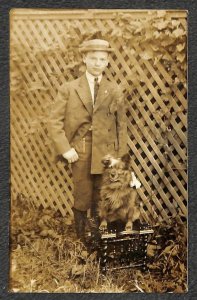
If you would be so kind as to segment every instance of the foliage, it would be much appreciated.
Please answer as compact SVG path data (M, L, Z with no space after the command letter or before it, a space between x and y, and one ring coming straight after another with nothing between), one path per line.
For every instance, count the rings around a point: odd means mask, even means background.
M19 44L11 43L11 92L23 96L31 93L51 91L57 88L54 83L69 79L71 75L76 79L84 69L82 62L82 58L78 50L78 47L84 39L99 38L107 39L112 45L116 45L117 41L121 42L122 48L117 51L124 51L126 55L137 58L141 58L144 62L148 61L155 66L159 63L163 65L172 78L170 84L179 87L182 85L186 87L186 71L187 67L186 62L186 31L180 19L173 19L166 11L148 11L146 17L136 19L130 14L118 12L114 15L112 27L107 27L102 31L96 26L84 27L82 31L79 30L79 26L77 21L73 20L71 25L64 25L64 31L57 33L57 37L54 36L54 42L43 47L37 44L33 44L28 47L23 47ZM58 62L58 56L64 60L64 69L58 67L58 71L54 71L46 74L45 65L47 58L52 58ZM137 69L132 68L130 76L127 75L127 81L132 80L133 86L137 87L143 79ZM27 85L26 80L23 72L24 68L32 79ZM116 70L110 70L115 75ZM28 56L28 60L24 59Z
M148 247L149 263L148 265L149 269L159 276L164 284L163 288L166 288L168 292L180 292L187 289L187 283L186 285L187 277L187 237L186 222L183 223L173 217L168 224L157 224L155 227L155 236L151 242Z
M122 292L184 292L187 290L186 251L187 246L185 225L182 225L175 220L170 225L158 225L154 228L155 232L153 240L149 244L148 248L149 266L149 271L145 273L135 269L116 271L109 271L105 276L100 272L99 263L96 256L96 252L90 253L84 248L80 241L75 238L72 221L49 209L32 209L32 205L29 199L26 199L23 195L19 195L13 204L12 210L11 227L11 271L10 290L16 292Z

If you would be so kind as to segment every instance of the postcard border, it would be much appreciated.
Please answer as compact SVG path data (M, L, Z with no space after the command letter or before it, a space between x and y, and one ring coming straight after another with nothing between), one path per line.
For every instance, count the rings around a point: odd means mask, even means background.
M195 98L197 94L197 71L197 54L197 2L193 1L154 0L140 1L115 1L107 0L109 1L87 0L82 3L81 1L58 1L47 0L43 1L29 0L10 0L8 4L6 0L0 2L0 44L5 46L0 48L0 60L1 64L0 79L0 127L1 131L0 152L0 233L1 240L0 245L0 299L68 299L99 299L135 299L172 299L193 299L197 298L197 285L196 281L197 275L197 262L194 257L197 257L197 224L196 220L197 212L197 207L196 203L197 195L196 175L197 163L197 119L196 115L197 111L197 102ZM54 294L18 293L16 294L7 292L9 275L9 231L10 191L10 145L9 128L10 124L9 107L9 11L13 8L50 8L54 9L61 8L69 9L76 8L89 9L93 8L112 9L116 8L127 9L179 9L188 11L188 96L189 100L188 107L188 152L189 208L189 270L189 291L185 294L112 294L87 294L83 293L78 294L74 293L70 294Z

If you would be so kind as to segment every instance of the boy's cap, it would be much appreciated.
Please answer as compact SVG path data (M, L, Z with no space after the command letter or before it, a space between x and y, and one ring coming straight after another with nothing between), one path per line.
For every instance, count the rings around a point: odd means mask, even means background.
M97 51L103 51L110 52L114 51L114 49L110 47L109 42L105 40L99 39L92 39L94 40L89 40L85 41L81 44L79 48L80 52Z

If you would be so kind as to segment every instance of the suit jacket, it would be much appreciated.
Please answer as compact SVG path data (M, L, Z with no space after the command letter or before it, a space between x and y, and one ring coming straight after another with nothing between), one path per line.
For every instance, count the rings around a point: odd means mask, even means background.
M56 100L52 107L49 125L49 133L53 142L55 151L56 159L72 147L77 148L78 143L82 141L83 137L91 127L92 131L92 151L91 174L101 174L103 168L100 160L107 154L111 154L119 157L127 152L127 129L124 99L116 82L112 82L108 80L103 75L99 88L96 101L94 108L93 107L89 85L85 74L79 78L63 84L59 90Z

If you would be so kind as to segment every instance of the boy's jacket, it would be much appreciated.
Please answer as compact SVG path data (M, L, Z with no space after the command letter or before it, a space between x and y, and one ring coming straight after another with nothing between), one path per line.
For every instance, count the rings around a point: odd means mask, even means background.
M56 159L72 147L73 147L78 151L85 151L84 142L84 137L90 129L92 132L92 150L91 173L94 174L101 174L103 168L100 160L107 154L119 157L127 152L127 130L125 108L124 99L116 82L112 82L108 80L103 76L101 80L97 97L94 108L88 82L85 74L77 79L66 83L62 85L58 93L57 98L53 105L51 112L49 124L49 133L54 145Z

